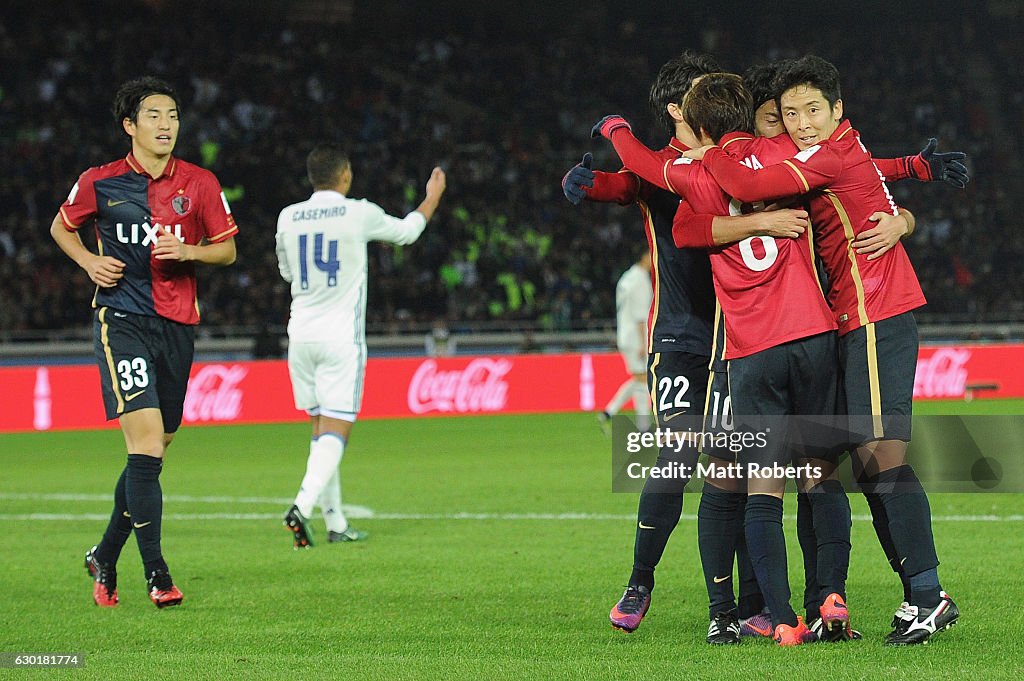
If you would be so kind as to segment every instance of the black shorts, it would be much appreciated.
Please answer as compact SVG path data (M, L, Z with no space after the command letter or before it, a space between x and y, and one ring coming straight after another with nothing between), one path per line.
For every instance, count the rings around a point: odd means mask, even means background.
M728 369L731 406L737 430L742 433L765 433L756 440L757 444L745 450L745 459L751 463L784 465L799 458L834 458L846 443L845 424L837 423L838 374L837 369L837 341L835 332L827 332L775 346L748 356L729 360Z
M174 433L181 423L188 380L193 359L195 327L156 317L133 314L102 307L94 313L94 348L100 371L101 386L107 419L117 418L126 413L145 408L158 408L161 412L165 433Z
M857 328L843 335L839 341L840 366L853 443L858 444L879 440L899 440L910 442L913 394L918 354L918 332L913 314L908 312Z
M727 371L727 360L725 359L726 341L726 335L724 313L716 301L716 309L714 321L712 344L712 357L709 366L710 371L723 373Z
M701 453L732 462L736 457L735 452L729 449L726 439L733 430L728 374L728 362L725 358L726 338L724 313L716 300L712 345L712 356L709 365L709 378L705 400L701 431L702 435L700 447Z
M672 419L678 416L698 417L702 414L709 375L708 368L709 360L707 356L683 352L662 352L651 354L648 360L648 385L659 427L673 427ZM692 425L694 419L682 419Z
M727 363L722 371L709 371L709 379L706 392L703 413L702 429L709 432L726 431L732 430L732 413L729 387L728 366Z

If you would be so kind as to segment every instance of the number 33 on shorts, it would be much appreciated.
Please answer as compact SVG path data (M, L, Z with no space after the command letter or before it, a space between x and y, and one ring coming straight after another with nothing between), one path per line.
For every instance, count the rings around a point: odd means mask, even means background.
M122 391L129 391L135 389L144 389L150 384L147 363L145 359L141 357L136 357L130 360L128 359L121 359L117 364L117 372L120 378L119 383Z

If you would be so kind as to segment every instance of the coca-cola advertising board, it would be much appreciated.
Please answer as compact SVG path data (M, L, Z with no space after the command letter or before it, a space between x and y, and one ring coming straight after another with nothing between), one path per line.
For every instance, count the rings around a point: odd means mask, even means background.
M603 406L626 378L626 370L618 353L590 354L530 355L475 357L370 359L367 364L364 397L360 418L421 417L484 414L587 412ZM98 369L93 365L0 368L1 405L0 432L83 429L113 427L117 423L105 421L100 395ZM294 408L286 361L198 363L193 367L184 406L184 424L264 423L302 421L307 416ZM995 345L929 346L920 349L915 386L916 399L964 399L992 397L1024 397L1024 345Z

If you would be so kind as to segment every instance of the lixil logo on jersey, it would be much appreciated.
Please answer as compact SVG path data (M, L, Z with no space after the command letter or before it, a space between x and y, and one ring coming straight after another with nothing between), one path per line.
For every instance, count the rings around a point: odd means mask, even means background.
M181 224L169 225L161 225L157 223L151 225L147 222L139 224L135 223L127 226L123 223L116 223L116 235L119 242L126 244L140 244L145 247L156 243L161 230L171 233L180 240L184 241L181 232Z

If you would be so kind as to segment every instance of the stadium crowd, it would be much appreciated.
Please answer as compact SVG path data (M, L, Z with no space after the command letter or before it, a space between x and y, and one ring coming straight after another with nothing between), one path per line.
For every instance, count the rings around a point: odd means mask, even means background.
M897 200L919 216L908 249L929 300L928 313L996 317L1024 313L1024 292L1014 264L1024 259L1024 242L1012 197L1020 195L1024 94L1019 79L1003 78L1022 63L1018 17L1008 22L977 8L962 15L952 36L945 16L921 17L899 23L898 40L877 17L862 16L859 28L828 22L796 41L782 17L739 20L706 12L676 22L648 7L627 18L600 2L577 14L554 3L524 3L540 16L471 10L443 2L428 10L355 1L351 24L294 23L270 2L251 12L242 3L80 3L58 0L52 3L13 3L22 19L0 21L0 156L5 160L0 189L0 331L57 329L88 326L92 288L85 274L69 265L46 230L80 169L105 161L128 146L107 110L117 82L147 72L175 83L184 102L179 156L212 169L223 183L240 228L237 266L204 274L200 295L205 325L283 325L290 298L278 275L273 242L279 208L308 196L303 159L320 140L342 140L351 150L358 180L351 194L369 197L397 216L413 209L425 178L417 175L438 162L450 178L446 205L419 242L409 248L377 246L371 251L368 323L530 319L550 328L567 328L614 317L614 282L634 258L643 238L636 209L590 205L574 208L562 196L558 180L587 150L596 153L596 167L614 171L610 149L589 139L590 126L605 113L622 113L649 144L660 147L668 137L646 107L646 87L661 62L685 48L708 51L736 72L758 61L813 52L832 60L841 70L847 113L877 157L915 154L931 135L940 138L940 149L968 151L974 178L965 191L906 182L893 187ZM747 2L752 11L773 6Z

